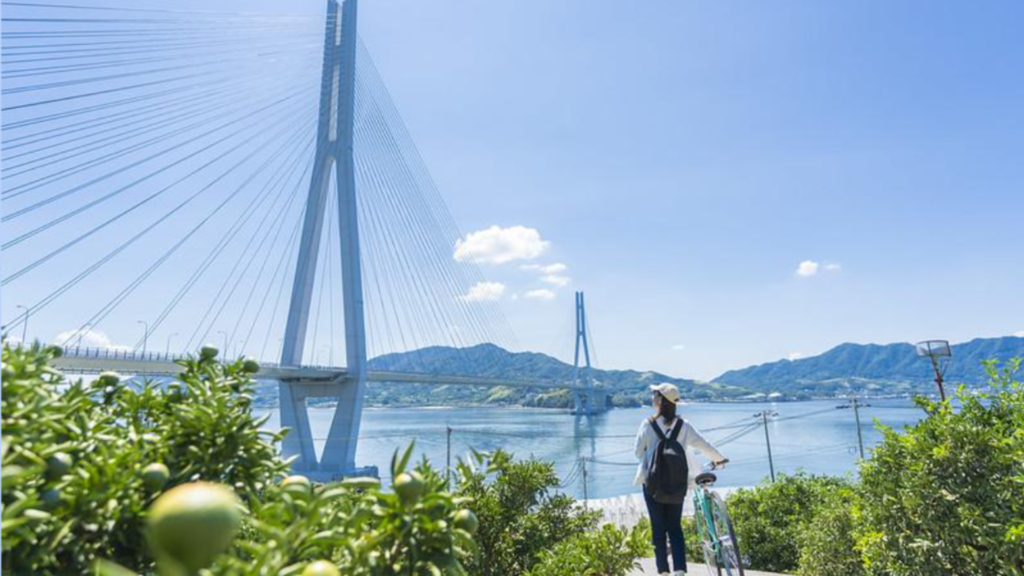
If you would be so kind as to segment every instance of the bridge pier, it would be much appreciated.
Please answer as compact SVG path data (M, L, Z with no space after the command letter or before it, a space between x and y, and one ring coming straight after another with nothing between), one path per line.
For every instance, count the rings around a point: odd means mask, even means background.
M593 415L603 413L609 409L607 394L602 390L587 386L586 390L573 388L573 398L574 402L573 413L577 415Z
M288 428L289 432L282 444L282 453L285 458L295 457L292 463L292 469L317 481L326 482L349 476L379 476L376 467L356 467L355 462L359 422L364 394L360 380L347 378L326 383L319 381L283 381L279 382L281 426ZM316 457L314 439L309 419L308 402L309 398L335 398L337 403L321 458Z

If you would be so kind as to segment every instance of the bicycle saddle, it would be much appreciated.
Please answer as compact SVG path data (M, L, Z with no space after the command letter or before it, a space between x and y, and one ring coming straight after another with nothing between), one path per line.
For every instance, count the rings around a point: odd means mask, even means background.
M695 481L696 485L702 485L717 482L717 476L710 472L705 472L696 476Z

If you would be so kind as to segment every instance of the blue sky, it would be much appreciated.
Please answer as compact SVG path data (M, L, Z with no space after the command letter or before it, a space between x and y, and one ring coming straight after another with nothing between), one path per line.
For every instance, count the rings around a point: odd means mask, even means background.
M480 266L489 280L504 286L499 298L523 348L570 357L573 290L585 290L600 367L660 370L675 375L708 379L728 369L792 356L813 355L844 341L885 342L946 338L955 341L1024 331L1020 299L1024 162L1024 77L1019 29L1024 7L1018 3L788 1L768 3L645 1L362 0L360 31L452 213L465 234L497 227L521 258ZM321 2L289 2L290 10L319 13ZM126 320L108 331L133 335L134 322ZM246 2L247 9L274 7L275 3ZM549 275L537 268L563 264ZM14 303L4 294L5 316Z
M1024 77L1019 29L1024 7L1017 3L869 2L467 2L365 2L362 33L463 230L519 225L535 228L552 246L541 260L566 263L573 283L552 302L512 302L506 307L522 338L542 350L568 350L569 330L552 331L548 306L571 311L571 288L586 290L602 364L708 378L730 367L820 352L843 341L882 342L1002 335L1024 330L1020 298L1024 164ZM512 271L495 269L489 274L523 290L532 284ZM800 277L797 266L806 259L822 264L817 275ZM842 268L826 273L826 262Z

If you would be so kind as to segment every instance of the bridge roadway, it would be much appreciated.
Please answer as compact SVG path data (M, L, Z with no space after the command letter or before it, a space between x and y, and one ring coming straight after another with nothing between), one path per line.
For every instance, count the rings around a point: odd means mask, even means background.
M85 374L97 374L107 370L129 375L160 377L173 377L181 372L181 367L175 362L186 357L156 353L139 353L127 351L100 349L65 348L62 356L53 361L53 366L64 373ZM527 388L570 389L586 390L584 386L575 386L552 381L530 380L513 380L489 378L370 370L367 377L369 381L377 382ZM274 363L260 363L259 379L286 382L299 382L310 385L309 394L316 395L316 385L338 384L347 380L347 372L344 368L319 366L284 366Z

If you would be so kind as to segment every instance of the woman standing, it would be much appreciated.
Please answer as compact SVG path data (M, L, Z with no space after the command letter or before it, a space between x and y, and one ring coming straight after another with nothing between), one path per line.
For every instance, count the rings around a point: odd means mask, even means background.
M677 423L677 419L682 422L676 439L686 450L689 474L688 484L692 489L696 464L689 448L695 448L708 457L720 469L728 460L689 423L677 417L678 388L669 382L650 386L653 396L653 406L656 410L655 416L644 420L640 426L636 441L635 453L640 462L634 484L643 485L644 496L650 518L657 570L661 576L669 576L667 543L671 543L673 565L675 569L674 576L685 576L687 568L685 542L681 524L683 504L666 504L655 501L647 488L648 472L655 456L660 437L669 437Z

